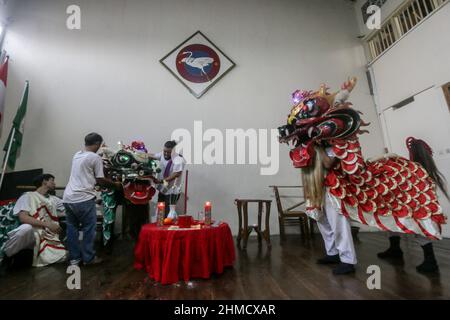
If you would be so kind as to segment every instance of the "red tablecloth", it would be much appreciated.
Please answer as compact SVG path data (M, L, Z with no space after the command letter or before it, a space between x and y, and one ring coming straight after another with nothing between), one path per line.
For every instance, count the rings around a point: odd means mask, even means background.
M235 260L235 253L234 244L230 228L225 222L220 225L215 227L205 227L201 229L170 230L166 227L159 228L154 224L148 224L143 226L140 233L138 241L135 247L135 261L134 265L136 269L145 269L151 278L163 284L168 284L175 283L181 280L187 281L192 278L210 278L212 273L223 273L224 267L232 266Z

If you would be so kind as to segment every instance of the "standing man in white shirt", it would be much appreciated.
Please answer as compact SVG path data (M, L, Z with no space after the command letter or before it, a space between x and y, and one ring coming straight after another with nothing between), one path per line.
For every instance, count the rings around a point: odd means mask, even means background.
M161 172L159 173L158 182L160 183L158 187L159 194L158 195L158 202L165 202L166 215L169 213L170 205L175 205L179 199L181 191L182 175L185 168L186 162L184 158L180 154L176 153L174 149L176 145L176 141L167 141L164 145L163 151L155 154L150 154L150 157L159 161Z
M97 220L95 198L96 200L95 186L97 184L103 187L121 188L121 183L105 179L102 159L97 153L103 143L103 139L98 133L90 133L85 138L85 148L75 154L73 158L70 178L65 190L63 199L66 210L67 232L67 248L69 252L69 261L71 265L78 265L82 260L85 265L100 263L102 260L95 255L95 250L94 246ZM79 237L80 225L83 232L83 239L80 247Z

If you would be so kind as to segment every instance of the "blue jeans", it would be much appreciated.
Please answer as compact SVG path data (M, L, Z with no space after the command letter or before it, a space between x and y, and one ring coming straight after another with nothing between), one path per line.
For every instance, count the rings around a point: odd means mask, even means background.
M78 203L64 203L66 211L67 235L67 248L69 252L69 262L80 262L81 260L86 263L91 262L95 256L95 250L94 245L96 233L96 223L97 219L96 214L96 208L95 199L93 199ZM79 234L79 230L83 231L83 239L80 247Z

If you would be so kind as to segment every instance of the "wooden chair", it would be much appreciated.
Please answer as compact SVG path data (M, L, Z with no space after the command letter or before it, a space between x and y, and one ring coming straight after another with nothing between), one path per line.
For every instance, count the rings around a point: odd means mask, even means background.
M237 207L239 220L239 230L237 238L237 244L238 248L241 248L241 240L243 239L244 242L243 249L246 249L249 235L254 229L258 236L258 244L261 245L263 237L267 243L268 248L271 249L270 234L270 216L271 200L256 200L240 199L236 199L235 203ZM248 223L248 203L258 203L258 224L249 226ZM265 205L265 229L266 230L262 231L262 225L263 205Z
M309 219L304 210L299 209L299 207L303 206L305 203L304 197L300 195L296 196L280 195L280 189L297 189L300 191L304 186L269 186L273 189L276 200L277 205L279 222L280 232L280 236L283 240L285 237L285 225L292 225L299 224L301 233L303 236L308 237L312 236L314 233L314 223L312 219ZM283 198L299 198L302 200L300 202L284 210L281 199Z

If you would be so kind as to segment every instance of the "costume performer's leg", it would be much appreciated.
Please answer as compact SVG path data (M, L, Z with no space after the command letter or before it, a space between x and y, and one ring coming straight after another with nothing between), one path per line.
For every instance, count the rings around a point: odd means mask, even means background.
M24 249L33 249L35 245L36 241L35 239L33 227L28 224L22 224L17 228L9 232L8 235L9 239L5 242L4 249L5 254L9 257L11 257L16 254L20 251Z
M8 233L8 240L4 244L4 256L0 266L0 277L6 275L8 271L16 267L31 266L33 261L33 255L36 244L36 240L33 227L28 224L23 224Z
M325 213L327 217L329 224L331 227L334 239L334 247L338 251L341 262L348 264L354 265L357 263L356 254L354 247L350 223L348 219L344 215L340 213L335 209L329 196L326 193L325 198Z
M124 205L125 209L128 213L129 225L129 233L132 240L137 240L142 226L143 225L149 222L149 204L141 205L135 205L130 203L126 203L128 204Z
M401 238L399 234L397 233L392 232L388 232L390 245L388 249L384 251L377 254L378 257L382 259L402 259L403 257L403 251L401 250L400 243Z
M336 211L327 195L326 194L325 199L324 213L317 223L319 230L322 235L324 241L328 256L340 255L339 256L341 262L353 265L357 263L355 248L353 244L353 241L350 223L343 215Z
M339 253L336 247L335 243L335 239L333 231L326 215L327 214L323 214L317 222L318 227L324 240L326 251L326 256L317 260L317 264L331 264L340 263Z
M339 252L336 247L334 234L331 226L329 222L326 214L323 214L319 220L317 222L318 228L321 234L324 241L327 256L334 256L339 254Z
M423 273L428 273L437 272L439 269L434 253L433 245L431 240L427 238L416 235L415 238L416 242L422 247L424 254L424 259L423 263L416 267L416 271Z

